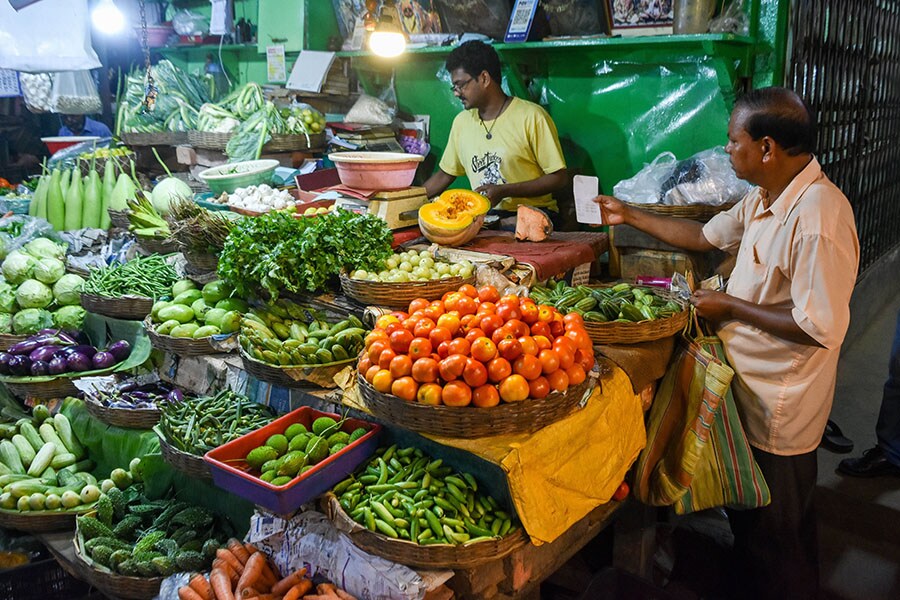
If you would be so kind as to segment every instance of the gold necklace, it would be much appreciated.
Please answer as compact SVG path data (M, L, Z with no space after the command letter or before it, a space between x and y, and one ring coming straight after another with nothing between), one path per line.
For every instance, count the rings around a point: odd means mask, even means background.
M507 104L511 99L511 97L507 97L504 101L503 105L497 115L494 119L490 128L486 127L483 119L479 116L480 121L482 126L486 133L486 139L488 140L492 139L492 131L495 126L497 121L504 110Z

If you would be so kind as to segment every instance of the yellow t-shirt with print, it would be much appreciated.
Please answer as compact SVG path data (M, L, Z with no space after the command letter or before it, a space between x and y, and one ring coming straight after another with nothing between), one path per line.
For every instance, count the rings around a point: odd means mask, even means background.
M454 176L467 175L472 190L484 184L515 183L532 180L566 167L555 125L545 110L536 104L513 96L508 106L496 119L482 122L476 109L465 110L455 117L447 145L439 165L444 172ZM557 210L557 205L551 194L535 197L507 197L497 206L503 210L515 211L520 204ZM486 138L486 129L491 132L491 139Z

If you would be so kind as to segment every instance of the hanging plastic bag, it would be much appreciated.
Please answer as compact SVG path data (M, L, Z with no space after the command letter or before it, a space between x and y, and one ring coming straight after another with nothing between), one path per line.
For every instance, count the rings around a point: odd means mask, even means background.
M188 10L179 10L174 15L172 21L173 28L178 35L185 36L206 36L209 32L209 17L199 13Z
M87 0L42 0L16 11L7 0L0 2L0 67L30 73L50 72L99 68L101 64L91 45L90 20Z
M661 202L661 191L662 183L670 177L677 159L672 152L663 152L630 179L624 180L615 185L613 190L614 196L621 200L637 204L652 204Z
M43 73L38 74L20 73L19 78L25 104L29 111L36 114L47 112L52 110L52 80L49 74Z
M728 5L720 15L710 21L709 30L712 33L732 33L738 35L749 35L749 18L744 9L744 0L738 0Z
M80 71L69 71L56 73L53 78L53 88L51 98L51 103L54 112L65 114L90 114L99 113L102 107L98 91L90 72L86 70Z

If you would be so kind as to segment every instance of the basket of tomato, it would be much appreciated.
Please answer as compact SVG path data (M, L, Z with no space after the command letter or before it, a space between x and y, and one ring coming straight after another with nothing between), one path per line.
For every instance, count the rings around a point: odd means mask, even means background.
M407 311L382 315L365 341L365 349L358 362L360 394L374 414L421 433L458 438L475 438L501 434L533 432L563 418L582 406L593 387L594 353L592 343L578 314L564 316L551 306L538 305L528 297L502 296L490 285L479 289L467 284L435 301L412 300Z

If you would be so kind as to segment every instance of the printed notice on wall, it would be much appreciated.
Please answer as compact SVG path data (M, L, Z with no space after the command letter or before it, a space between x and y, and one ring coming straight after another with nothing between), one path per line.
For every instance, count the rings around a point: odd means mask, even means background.
M268 81L271 83L286 81L286 67L285 50L284 45L273 45L266 48L267 62L267 71Z

